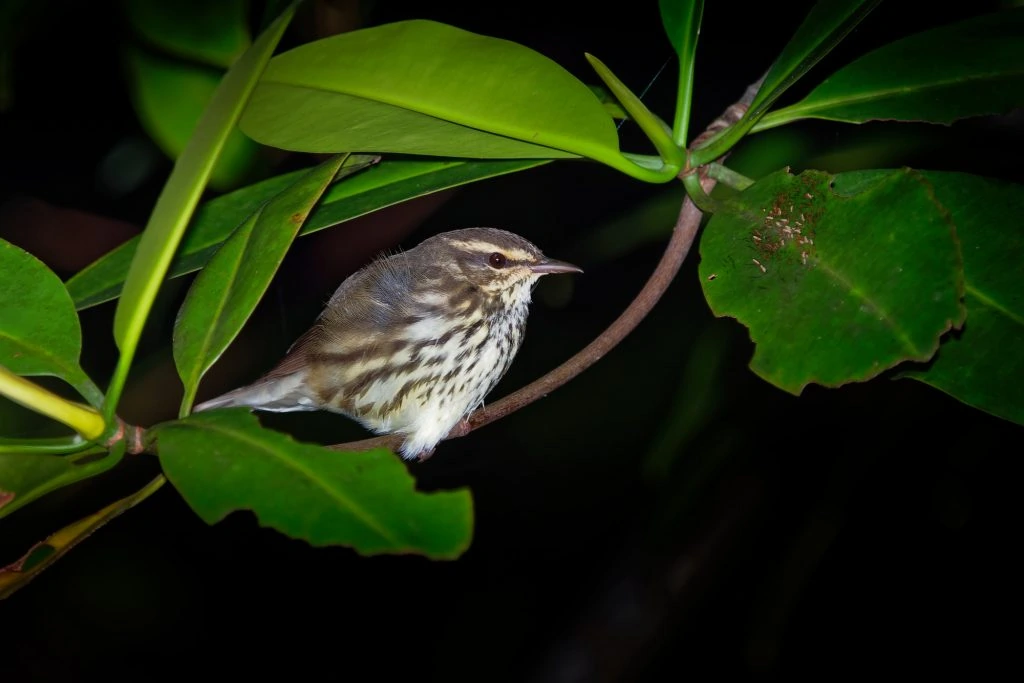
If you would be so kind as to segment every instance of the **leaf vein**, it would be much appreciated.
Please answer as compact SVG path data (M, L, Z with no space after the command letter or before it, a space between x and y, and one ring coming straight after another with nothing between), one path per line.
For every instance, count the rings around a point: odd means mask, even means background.
M342 506L350 510L355 517L385 540L396 546L406 545L382 527L377 519L362 507L336 489L325 486L316 474L298 462L281 457L276 450L266 443L238 431L226 429L210 423L194 424L189 427L212 431L248 444L264 452L280 463L304 476ZM310 447L296 442L296 446Z
M895 321L892 315L879 304L862 292L848 279L837 270L819 258L815 263L826 273L845 288L851 294L858 298L878 314L880 320L888 326L903 345L905 349L916 357L922 353L913 342L902 327Z
M1012 311L985 294L980 290L967 284L966 291L986 306L1001 313L1019 326L1024 326L1024 317Z

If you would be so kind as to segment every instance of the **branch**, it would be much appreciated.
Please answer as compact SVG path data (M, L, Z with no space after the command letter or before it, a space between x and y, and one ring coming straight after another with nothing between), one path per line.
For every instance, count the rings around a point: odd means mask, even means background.
M688 196L683 202L673 233L659 263L641 291L617 319L596 339L561 365L539 379L509 395L476 411L447 435L445 440L464 436L477 429L504 417L538 400L569 381L591 366L623 340L649 313L673 281L695 240L703 215ZM742 98L712 122L704 132L693 141L695 145L738 121L748 108L763 79L759 80L747 88ZM336 450L359 451L382 447L395 450L404 439L399 435L388 435L327 446ZM707 176L702 167L700 184L705 193L710 193L717 181ZM693 173L692 168L682 173Z

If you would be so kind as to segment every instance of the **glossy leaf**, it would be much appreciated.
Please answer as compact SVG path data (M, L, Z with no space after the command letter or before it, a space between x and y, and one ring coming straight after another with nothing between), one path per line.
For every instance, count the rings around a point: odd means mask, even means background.
M47 455L36 453L0 453L0 519L50 492L109 470L121 460L124 451L123 442L109 454L105 449L95 448L71 455Z
M144 500L157 491L166 482L162 475L154 479L142 489L103 508L97 512L68 525L31 548L18 560L0 569L0 599L6 598L24 586L99 528Z
M922 121L946 123L965 117L1005 113L1024 104L1024 6L926 31L889 44L866 55L837 71L798 103L768 114L753 130L762 130L807 118L815 118L855 123L873 120Z
M0 239L0 271L3 275L3 284L0 288L0 364L17 375L50 375L62 378L73 386L92 403L97 404L102 401L102 395L85 374L78 363L81 350L81 331L78 317L69 295L60 279L41 262L31 255L6 241Z
M679 74L675 117L673 128L673 136L677 145L685 148L690 115L696 47L701 25L704 5L703 0L659 0L659 7L664 29L679 59Z
M304 225L301 235L330 227L388 206L445 189L542 165L549 162L540 160L477 161L429 160L387 160L374 167L330 188ZM297 171L272 178L212 200L200 207L170 267L170 276L175 277L197 270L205 265L216 250L237 226L264 203L294 182L305 171ZM69 280L66 285L77 307L83 309L117 298L120 294L126 273L139 243L139 238L134 238L105 255Z
M767 73L757 94L740 122L713 138L693 155L693 165L701 165L718 158L739 141L766 112L777 99L826 55L878 4L881 0L820 0L809 13Z
M226 69L251 43L247 22L245 0L219 0L212 2L205 0L121 0L129 24L143 41L171 55L188 60Z
M476 158L566 158L583 155L620 168L632 165L619 154L617 132L611 119L589 88L551 60L523 46L430 21L412 19L329 37L294 48L272 60L240 124L244 132L263 144L295 151L318 152L388 152Z
M230 69L214 94L186 148L178 159L152 213L128 272L123 295L115 313L114 336L121 353L107 396L106 409L108 414L115 410L145 322L174 255L212 170L256 83L293 14L295 7L294 2L261 36Z
M933 362L925 368L906 371L903 375L922 381L970 405L1019 424L1024 424L1024 358L1020 353L1024 345L1024 232L1017 217L1024 215L1024 189L1021 185L965 174L928 171L923 173L934 188L935 196L950 213L962 244L966 289L967 320L961 333L946 337Z
M137 47L125 46L123 52L129 86L134 107L145 131L169 158L176 159L185 149L200 118L224 75L223 71L167 57ZM236 128L230 132L210 177L210 185L219 189L231 188L244 178L257 156L259 147Z
M192 284L174 327L173 352L176 366L185 388L184 406L190 408L201 378L235 338L264 294L301 226L342 165L346 155L338 155L302 174L297 181L247 219L221 247Z
M768 176L741 193L710 221L701 242L700 280L714 314L735 317L747 327L756 346L751 368L760 376L795 395L812 382L831 387L870 378L906 360L925 361L933 356L944 333L963 324L965 310L962 301L964 286L959 242L945 210L936 202L927 181L911 170L832 175L810 170L796 177L783 170Z
M295 441L285 435L262 428L256 418L243 408L199 413L155 428L159 456L166 475L190 505L208 524L216 523L235 510L252 510L262 524L317 546L345 544L366 555L389 553L420 553L436 559L456 558L469 546L472 530L472 502L468 490L430 493L416 492L413 479L399 458L386 450L346 453Z

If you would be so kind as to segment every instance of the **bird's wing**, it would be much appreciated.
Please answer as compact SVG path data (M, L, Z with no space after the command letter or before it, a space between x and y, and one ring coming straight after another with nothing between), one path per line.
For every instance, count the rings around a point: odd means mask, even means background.
M338 335L345 336L353 335L361 337L375 334L390 328L410 313L411 302L408 296L415 276L409 251L379 258L348 278L336 291L329 302L318 323L329 339L336 339Z

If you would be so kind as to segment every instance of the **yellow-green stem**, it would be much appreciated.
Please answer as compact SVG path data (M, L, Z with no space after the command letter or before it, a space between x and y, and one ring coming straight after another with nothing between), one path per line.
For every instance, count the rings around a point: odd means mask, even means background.
M84 438L92 441L101 437L106 430L106 424L102 414L88 406L67 400L24 378L19 376L0 366L0 393L23 406L69 426Z
M688 195L695 205L705 214L710 215L717 209L718 203L707 194L702 187L698 173L691 173L682 177L682 179Z

